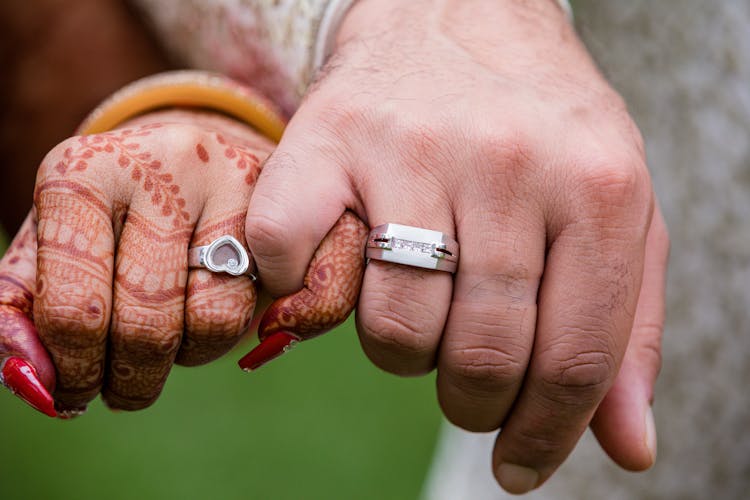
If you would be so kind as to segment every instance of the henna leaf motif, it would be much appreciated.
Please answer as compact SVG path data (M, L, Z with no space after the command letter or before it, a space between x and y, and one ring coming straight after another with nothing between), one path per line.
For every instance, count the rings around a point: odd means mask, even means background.
M163 165L161 161L152 158L152 153L141 150L141 145L136 139L151 135L152 130L159 125L149 125L135 129L127 129L95 135L79 137L79 148L68 147L63 154L63 158L54 168L63 175L67 175L70 171L85 171L88 167L88 161L96 155L113 154L117 155L117 165L122 168L131 168L131 178L138 182L142 181L142 188L151 194L151 201L161 208L161 213L165 216L173 216L173 226L178 227L189 220L189 215L184 209L186 203L184 199L179 197L180 189L174 182L173 174L161 172Z

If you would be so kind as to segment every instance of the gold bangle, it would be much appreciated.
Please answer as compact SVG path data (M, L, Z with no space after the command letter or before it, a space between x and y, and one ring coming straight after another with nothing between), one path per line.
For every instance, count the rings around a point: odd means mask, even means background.
M249 125L268 138L277 143L280 139L286 123L279 110L268 100L252 89L221 75L202 71L184 70L158 74L138 80L122 88L109 97L93 111L86 118L76 131L78 135L96 134L111 130L126 121L147 112L170 107L199 107L221 112Z

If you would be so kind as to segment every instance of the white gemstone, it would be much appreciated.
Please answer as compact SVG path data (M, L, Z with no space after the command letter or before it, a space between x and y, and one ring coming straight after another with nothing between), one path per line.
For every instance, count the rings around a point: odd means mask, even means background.
M230 267L228 268L233 269L237 267L238 265L238 261L235 259L230 258L227 262L227 267Z
M392 238L391 244L393 249L404 250L428 254L432 254L434 245L431 243L418 242L414 241L396 238Z

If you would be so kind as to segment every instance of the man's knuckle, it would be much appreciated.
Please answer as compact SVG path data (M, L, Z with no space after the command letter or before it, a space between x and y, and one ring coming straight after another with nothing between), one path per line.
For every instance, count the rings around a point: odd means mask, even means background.
M549 357L540 374L540 380L545 393L548 397L558 403L575 406L591 404L604 394L616 375L617 364L611 351L603 346L591 345L584 347L580 347L575 344L558 346L557 352L548 352Z
M254 256L261 259L272 260L276 258L283 253L289 242L287 228L289 226L285 219L285 212L278 210L273 210L269 211L254 211L247 214L246 233L246 238ZM274 215L269 215L270 211Z
M480 134L478 138L479 149L484 157L494 165L501 167L505 170L515 173L522 169L524 172L533 162L533 146L531 140L522 129L513 129L499 133L493 132L486 134Z
M579 188L583 196L595 205L605 205L626 208L631 206L637 194L641 192L644 182L643 175L638 167L632 164L615 161L611 163L603 162L585 169L581 174Z
M533 455L535 462L543 464L550 463L554 463L561 452L561 444L557 432L559 432L559 426L554 426L550 429L537 427L530 428L522 425L518 430L514 440L525 450L533 450Z
M374 310L368 320L363 323L363 327L368 338L378 344L379 348L386 351L409 355L422 355L430 352L432 347L429 338L429 334L420 322L392 310Z
M451 355L450 370L453 375L454 381L461 389L471 393L478 393L482 394L504 392L517 386L524 376L526 355L520 348L512 350L507 346L501 347L491 344L492 339L488 339L482 344L455 350Z
M427 296L421 294L424 284L411 269L391 269L392 273L383 280L385 286L369 290L360 309L360 315L365 334L386 349L413 354L420 354L428 352L434 347L430 339L442 329L442 311L434 309Z
M390 121L388 112L381 108L374 108L370 105L357 98L342 101L338 95L334 97L326 99L325 106L318 107L315 119L317 126L315 130L316 138L327 143L331 139L341 139L344 134L363 134L367 136L378 129L377 124Z

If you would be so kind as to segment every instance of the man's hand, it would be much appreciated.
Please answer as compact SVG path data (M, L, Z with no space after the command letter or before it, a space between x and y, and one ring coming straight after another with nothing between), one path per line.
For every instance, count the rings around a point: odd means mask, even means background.
M462 247L457 275L372 261L365 274L357 318L363 348L375 365L398 375L419 375L438 368L438 397L448 419L467 430L488 431L502 427L494 454L495 473L501 485L513 493L525 492L542 484L565 459L589 423L612 458L626 469L648 469L655 457L655 437L649 403L658 369L668 240L665 227L654 199L640 136L621 99L599 73L564 15L552 0L518 2L490 0L360 0L348 14L338 34L337 48L287 129L278 149L267 162L250 203L246 232L264 284L275 296L298 290L314 250L346 208L354 211L372 227L391 222L439 230L456 238Z

